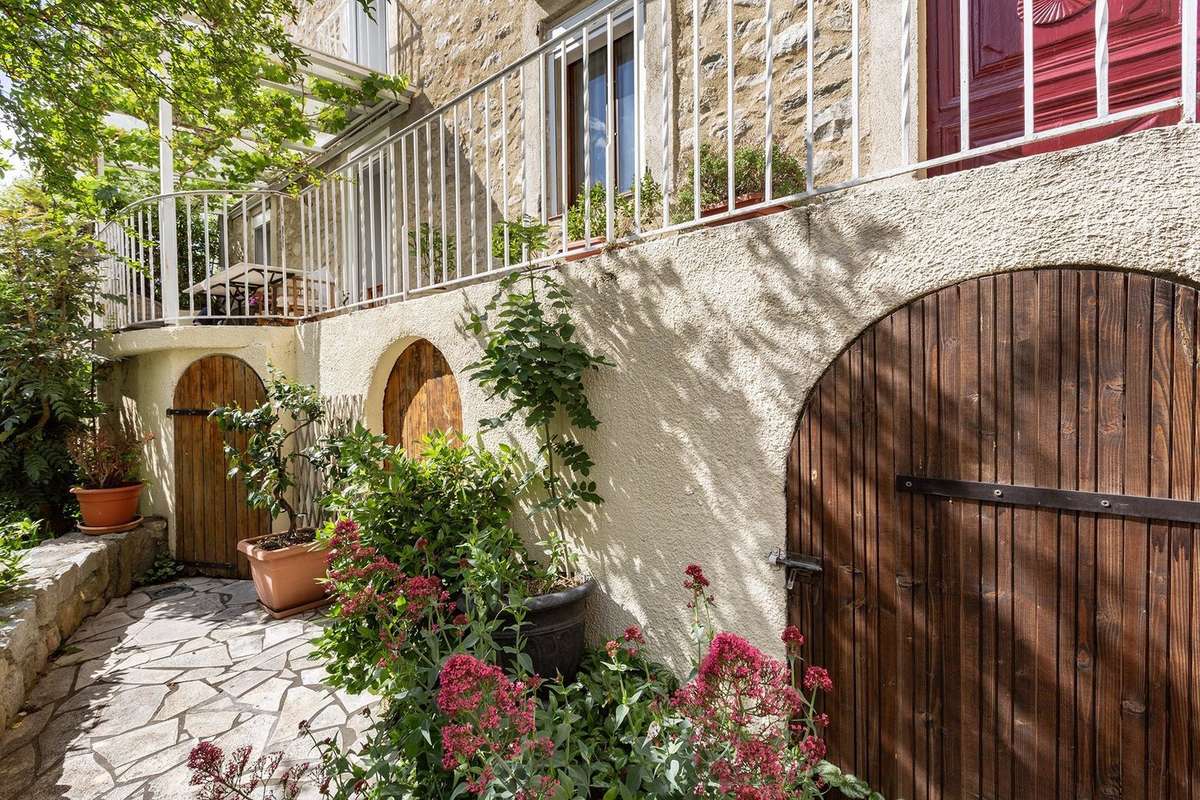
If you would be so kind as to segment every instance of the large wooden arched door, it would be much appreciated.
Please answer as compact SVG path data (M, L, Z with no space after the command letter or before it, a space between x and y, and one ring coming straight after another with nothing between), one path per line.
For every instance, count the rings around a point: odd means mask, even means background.
M891 314L857 339L826 372L807 402L793 440L788 469L789 550L817 561L823 570L811 584L796 580L790 596L789 618L811 631L808 657L830 668L836 692L828 699L830 758L865 777L888 798L1186 798L1200 783L1200 553L1194 540L1200 515L1200 452L1197 448L1197 290L1167 280L1112 271L1042 270L972 280L934 293Z
M462 409L457 383L452 370L444 357L429 341L422 339L414 342L405 349L392 367L385 390L383 413L384 432L391 444L402 444L411 457L419 455L422 437L436 430L462 431Z
M243 447L246 434L223 433L208 415L214 407L236 404L243 408L254 408L267 398L262 381L246 363L232 356L215 355L202 358L189 366L176 386L172 408L167 412L173 419L175 455L177 559L196 567L206 574L248 577L248 564L236 551L237 541L270 532L270 519L265 511L247 508L245 490L240 477L230 478L222 446L227 441Z

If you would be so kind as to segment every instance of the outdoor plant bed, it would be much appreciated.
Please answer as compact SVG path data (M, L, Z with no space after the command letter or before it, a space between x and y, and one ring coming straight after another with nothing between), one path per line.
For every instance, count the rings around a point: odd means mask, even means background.
M585 648L585 623L586 601L596 588L596 581L589 579L576 586L527 598L524 603L526 614L521 623L521 651L528 655L532 664L532 671L543 679L552 680L560 676L566 683L575 679ZM504 647L515 646L517 638L515 631L503 630L494 636L496 643Z
M289 499L289 493L296 483L295 466L299 460L310 460L315 456L308 450L294 450L289 441L306 429L323 421L324 411L315 389L289 383L271 367L271 379L267 387L267 401L255 409L245 410L238 407L218 407L211 413L221 430L248 434L243 448L226 443L224 448L231 475L240 475L247 491L247 505L266 510L273 518L286 514L287 526L285 531L244 539L238 543L238 551L246 556L260 602L277 619L294 615L326 603L326 543L318 541L315 529L298 525L302 518Z
M251 574L260 602L275 619L283 619L330 603L326 583L326 544L316 541L316 530L309 528L249 538L238 542L238 550L248 559Z

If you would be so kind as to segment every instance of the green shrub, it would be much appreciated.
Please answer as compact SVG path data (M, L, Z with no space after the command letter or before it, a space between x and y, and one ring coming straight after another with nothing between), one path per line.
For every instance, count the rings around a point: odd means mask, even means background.
M246 445L240 448L225 443L225 454L230 466L230 476L240 475L247 490L247 503L250 507L266 509L272 518L285 513L289 524L283 541L290 542L297 537L297 514L290 498L290 492L296 481L296 465L314 458L309 450L294 447L294 439L305 430L322 423L325 416L324 409L315 388L289 381L272 368L267 388L267 401L254 409L244 410L236 406L215 408L210 415L223 431L233 431L247 434Z
M68 490L75 481L75 470L66 448L67 433L102 410L92 391L92 380L100 359L94 354L92 316L99 311L95 243L80 225L60 212L37 189L18 183L0 194L0 508L30 516L66 518L65 509L73 506Z
M525 216L518 221L501 220L493 226L491 237L491 248L493 257L503 264L505 258L506 248L505 234L508 236L507 249L509 256L509 263L518 263L528 258L532 258L542 254L548 249L548 225L542 224L531 217Z
M551 514L553 527L543 543L549 555L547 570L551 578L577 579L575 557L567 542L563 512L584 504L601 504L603 500L589 474L594 465L587 451L572 432L559 432L557 422L564 419L577 429L597 430L600 421L592 413L584 387L585 374L613 364L605 356L591 352L575 338L577 328L571 316L572 294L548 272L527 271L506 276L487 305L471 314L465 328L485 339L482 358L468 366L472 379L489 392L489 398L500 398L508 405L497 417L480 421L483 428L496 428L518 419L539 438L538 465L524 476L523 485L540 486L542 495L532 507L532 513Z
M700 148L700 209L726 204L728 198L728 161L725 150L704 141ZM734 149L734 192L737 197L764 193L766 182L766 160L764 146L744 146ZM780 197L804 191L806 184L804 166L795 158L774 144L772 162L773 196ZM681 222L693 219L695 191L695 165L691 164L673 200L672 221Z
M421 458L409 457L402 446L387 445L386 439L359 426L323 444L322 464L328 493L322 502L337 519L355 521L361 541L408 575L436 575L451 595L460 600L475 617L495 619L510 605L516 605L529 575L523 542L510 525L513 472L508 451L495 455L438 432L425 438ZM320 637L320 650L330 661L328 669L332 683L357 691L375 688L389 677L374 670L381 654L378 634L357 624L343 624L335 605L333 622Z
M0 523L0 596L7 594L15 588L26 572L24 560L25 551L39 542L39 525L28 518Z

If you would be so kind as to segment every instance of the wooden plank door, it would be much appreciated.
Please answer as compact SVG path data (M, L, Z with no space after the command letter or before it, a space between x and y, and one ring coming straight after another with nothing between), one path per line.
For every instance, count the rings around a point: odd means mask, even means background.
M390 443L403 445L410 456L417 457L421 450L421 439L435 430L462 432L462 409L457 383L452 370L444 357L429 341L422 339L414 342L404 350L393 366L385 389L383 413L384 431Z
M189 366L177 384L170 414L173 419L175 450L175 521L177 532L177 559L211 575L249 577L248 564L235 550L239 540L269 533L271 521L266 511L251 509L246 505L246 492L240 477L230 478L222 446L228 442L240 447L245 445L246 434L224 433L207 415L213 408L235 404L246 409L260 405L267 398L262 381L246 363L232 356L216 355L200 359Z
M811 632L806 657L831 669L836 692L828 699L830 757L868 780L888 798L1183 798L1200 793L1200 580L1193 524L939 497L896 490L898 475L1193 500L1200 498L1197 434L1197 290L1147 275L1091 270L1043 270L981 278L944 289L901 308L866 331L836 360L816 386L799 421L787 466L788 544L791 553L819 558L824 572L814 586L796 582L789 598L789 619Z
M1034 85L1035 129L1040 130L1096 117L1095 44L1095 0L1034 0ZM969 103L972 147L1020 136L1023 132L1023 58L1022 25L1024 0L970 0ZM1180 3L1176 0L1109 0L1110 113L1179 96L1181 53ZM928 157L936 157L958 151L960 142L959 109L959 0L933 0L928 7L927 61L929 65L927 89ZM953 168L1083 144L1150 126L1172 124L1180 118L1176 110L1034 145Z

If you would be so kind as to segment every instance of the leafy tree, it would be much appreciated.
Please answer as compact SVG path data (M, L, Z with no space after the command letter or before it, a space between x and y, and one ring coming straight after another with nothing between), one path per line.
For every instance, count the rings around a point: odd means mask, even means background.
M314 129L345 124L344 108L371 102L383 91L403 89L404 79L372 78L356 89L300 79L304 52L289 40L285 27L306 0L0 0L0 71L8 78L0 88L0 119L15 132L11 150L29 161L51 192L119 205L133 165L154 165L158 147L157 116L160 97L173 103L177 131L173 140L181 180L220 178L243 184L265 173L301 169L304 157L286 146L287 142L312 142ZM146 124L138 131L114 124L117 114ZM310 96L331 103L319 114L305 109ZM301 97L281 86L301 86ZM100 155L107 169L96 175Z
M92 316L97 312L98 290L93 242L82 226L51 203L42 192L22 182L0 194L0 510L19 511L41 518L66 504L75 472L66 448L66 438L70 431L102 410L92 391L92 375L101 360L94 354Z
M250 507L266 509L273 518L284 513L288 521L287 538L296 537L298 515L289 497L289 492L296 483L296 464L310 462L315 457L312 450L297 448L293 439L306 430L323 422L326 415L320 398L314 387L288 381L272 367L266 402L253 409L243 410L236 406L215 408L210 415L223 431L233 431L248 434L246 445L240 448L226 443L224 450L230 465L230 476L240 475L247 490L247 502Z

